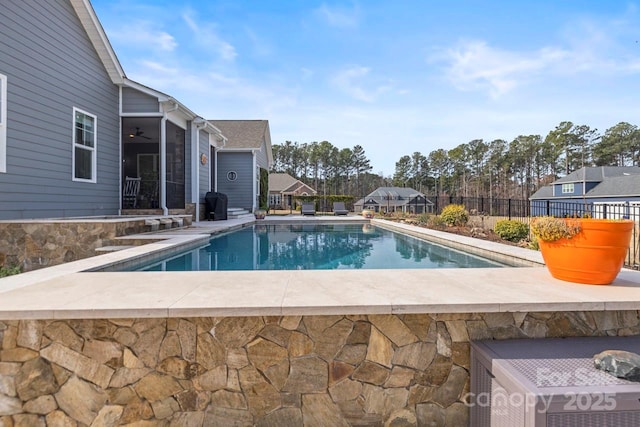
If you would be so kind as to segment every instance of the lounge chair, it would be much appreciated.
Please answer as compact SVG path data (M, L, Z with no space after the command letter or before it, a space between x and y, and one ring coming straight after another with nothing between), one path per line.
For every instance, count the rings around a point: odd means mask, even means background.
M315 203L311 202L304 202L306 203L302 203L302 206L301 211L302 215L315 215Z
M345 208L345 206L343 202L334 202L333 205L333 209L334 215L347 215L349 211Z

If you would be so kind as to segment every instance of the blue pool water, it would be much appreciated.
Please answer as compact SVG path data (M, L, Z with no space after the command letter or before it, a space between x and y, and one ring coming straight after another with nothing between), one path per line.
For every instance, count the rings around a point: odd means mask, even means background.
M132 269L136 271L260 270L288 270L307 269L311 270L342 269L390 269L437 268L505 267L493 261L367 224L331 225L306 224L302 225L268 225L260 224L211 238L209 245Z

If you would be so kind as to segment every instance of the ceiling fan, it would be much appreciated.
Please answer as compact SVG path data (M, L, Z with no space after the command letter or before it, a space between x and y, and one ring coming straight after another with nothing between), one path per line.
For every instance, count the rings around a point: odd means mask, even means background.
M144 138L149 140L152 138L145 136L144 135L144 131L143 131L138 127L134 128L136 129L135 133L131 132L130 131L129 136L130 138L139 137Z

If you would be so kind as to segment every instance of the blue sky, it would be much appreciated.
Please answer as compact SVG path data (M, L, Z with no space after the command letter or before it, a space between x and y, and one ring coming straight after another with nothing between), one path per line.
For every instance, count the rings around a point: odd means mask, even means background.
M393 175L396 160L417 151L425 155L439 148L449 149L477 138L490 141L499 138L510 141L519 135L539 134L544 136L563 120L588 125L602 132L622 120L640 126L640 4L622 1L508 1L452 0L448 1L400 0L393 2L380 0L323 2L307 0L245 1L91 0L128 77L171 95L206 119L269 119L273 144L288 140L301 143L326 140L339 148L363 146L376 174Z

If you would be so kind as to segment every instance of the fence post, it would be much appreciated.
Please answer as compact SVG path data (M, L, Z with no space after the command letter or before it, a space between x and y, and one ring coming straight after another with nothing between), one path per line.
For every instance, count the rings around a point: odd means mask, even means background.
M512 200L510 197L508 200L508 219L511 220L512 204Z

